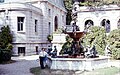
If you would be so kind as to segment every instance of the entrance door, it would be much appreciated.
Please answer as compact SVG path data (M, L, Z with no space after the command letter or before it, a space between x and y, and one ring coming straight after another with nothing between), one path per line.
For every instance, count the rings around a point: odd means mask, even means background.
M25 47L18 47L18 55L21 56L25 56Z
M36 46L36 54L38 54L38 46Z

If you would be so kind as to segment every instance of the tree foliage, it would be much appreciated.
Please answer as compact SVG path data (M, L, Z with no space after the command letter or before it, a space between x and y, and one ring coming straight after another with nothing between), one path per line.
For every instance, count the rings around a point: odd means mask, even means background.
M107 42L110 46L110 48L112 52L112 57L116 59L120 58L120 29L116 29L116 30L111 31L107 38Z
M10 31L10 30L9 26L4 26L1 28L0 37L0 48L3 49L9 48L8 45L9 47L12 42L12 39L13 37Z
M67 11L66 20L66 24L69 25L70 25L70 23L72 19L71 15L72 11L72 9L73 1L71 0L64 0L64 4Z
M11 51L13 47L12 44L12 39L13 37L10 31L10 30L9 26L4 26L1 28L0 37L0 63L4 61L8 61L11 60Z
M94 0L90 1L92 0L86 0L88 1L80 2L80 5L85 6L100 6L104 5L115 4L119 5L120 4L120 0Z
M89 32L83 37L82 41L83 43L81 44L85 47L88 45L92 47L94 44L98 52L98 54L103 55L104 54L104 50L106 46L106 40L105 42L106 37L105 30L103 27L95 26L93 26L89 28Z
M73 0L64 0L64 4L66 9L68 10L72 10Z

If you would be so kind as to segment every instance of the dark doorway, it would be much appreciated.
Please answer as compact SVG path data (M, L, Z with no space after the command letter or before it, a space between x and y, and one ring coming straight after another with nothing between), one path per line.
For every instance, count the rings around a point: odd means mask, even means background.
M18 47L18 55L21 56L25 56L25 47Z
M36 46L36 54L38 54L38 46Z

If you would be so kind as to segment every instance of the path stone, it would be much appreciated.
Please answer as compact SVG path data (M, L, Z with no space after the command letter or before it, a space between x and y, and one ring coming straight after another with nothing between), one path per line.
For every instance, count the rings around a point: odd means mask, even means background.
M38 58L38 56L31 56L29 57L13 57L12 59L16 61L17 62L9 64L1 65L0 66L0 75L32 75L34 74L30 73L30 68L34 67L38 67L39 66L39 62L35 60L39 59ZM31 57L31 58L30 59L30 57ZM34 58L34 59L33 60L33 58Z

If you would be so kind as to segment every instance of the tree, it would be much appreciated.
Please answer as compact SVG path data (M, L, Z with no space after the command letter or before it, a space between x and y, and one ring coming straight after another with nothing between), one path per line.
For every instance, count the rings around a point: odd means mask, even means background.
M86 34L82 39L82 45L85 47L88 45L92 47L94 44L98 52L98 54L103 55L104 54L104 50L106 46L106 33L104 28L102 27L96 26L92 26L89 28L89 32L87 33Z
M83 6L100 6L104 5L115 4L119 5L120 4L120 0L87 0L83 1L80 1L80 5Z
M4 61L7 61L11 60L11 51L13 47L12 44L12 39L13 37L11 33L10 34L10 30L9 26L4 26L1 28L0 37L0 63Z
M111 31L107 38L107 42L110 46L110 48L112 52L112 57L116 59L119 59L120 57L120 29L116 29L112 31Z
M66 24L69 25L70 25L72 18L71 16L72 10L73 1L71 0L64 0L64 4L67 11L66 20Z
M13 37L10 31L10 30L9 26L4 26L1 28L0 37L0 47L1 49L5 49L8 48L8 45L9 47L12 42L12 39Z

